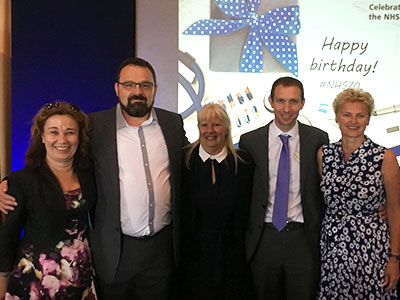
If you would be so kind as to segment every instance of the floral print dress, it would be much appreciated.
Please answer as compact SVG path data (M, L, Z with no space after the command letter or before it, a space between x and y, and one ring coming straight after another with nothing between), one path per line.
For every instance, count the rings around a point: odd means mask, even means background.
M21 249L18 258L18 263L11 273L9 278L8 291L5 298L6 300L17 299L44 300L57 299L78 299L95 300L97 299L94 287L94 273L88 239L88 219L86 212L85 201L80 188L64 194L67 210L67 220L63 238L54 249L42 250L35 249L32 245L26 249Z
M386 221L378 216L378 208L385 204L385 192L383 179L381 171L385 148L374 143L367 136L360 147L351 154L348 161L344 163L341 141L328 145L323 146L322 182L321 187L327 207L322 229L321 246L321 278L319 300L340 299L353 300L374 299L397 299L396 290L386 291L383 285L385 268L389 258L390 246L389 229Z

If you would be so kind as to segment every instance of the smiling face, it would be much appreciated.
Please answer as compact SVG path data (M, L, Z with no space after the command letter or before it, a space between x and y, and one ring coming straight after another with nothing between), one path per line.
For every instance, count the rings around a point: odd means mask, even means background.
M219 154L226 145L226 137L228 133L227 129L223 121L216 117L209 118L211 119L199 121L198 125L200 138L200 143L206 152L212 155Z
M299 87L295 86L288 86L278 85L275 89L274 94L274 98L269 100L271 106L274 110L275 122L278 128L285 132L289 131L295 124L300 111L304 105L304 101L301 97L301 91Z
M119 100L124 116L128 119L131 117L147 117L153 105L156 92L157 86L153 86L154 80L152 73L148 68L134 65L126 65L121 71L119 77L119 82L116 82L114 86L116 94ZM123 86L127 83L146 83L141 86L134 84ZM145 84L150 82L152 87L148 88L149 84Z
M74 155L79 145L79 129L77 121L69 115L63 115L55 114L47 119L44 125L42 137L42 141L45 146L46 152L46 162L50 165L68 164L73 162Z
M342 134L342 137L350 137L354 138L361 137L363 138L366 127L369 123L369 112L368 108L366 104L362 102L358 102L344 101L340 106L337 113L336 117L336 121L338 124Z

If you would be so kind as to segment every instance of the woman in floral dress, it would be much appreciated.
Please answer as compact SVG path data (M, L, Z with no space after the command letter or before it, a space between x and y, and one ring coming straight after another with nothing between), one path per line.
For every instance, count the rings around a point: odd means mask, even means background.
M16 198L18 206L8 214L0 229L0 299L96 299L93 282L94 274L88 239L91 212L94 208L96 196L94 179L89 164L88 117L76 106L63 102L47 103L34 118L31 130L31 141L27 151L25 168L10 174L8 178L8 192Z
M340 141L322 147L317 154L322 178L321 187L327 207L322 229L321 246L321 275L319 299L397 299L395 287L399 277L400 241L400 192L398 185L400 174L396 157L393 152L371 141L364 133L373 109L374 102L370 94L361 90L347 89L338 95L333 103L336 119L342 134ZM378 216L378 209L384 205L386 206L387 221Z

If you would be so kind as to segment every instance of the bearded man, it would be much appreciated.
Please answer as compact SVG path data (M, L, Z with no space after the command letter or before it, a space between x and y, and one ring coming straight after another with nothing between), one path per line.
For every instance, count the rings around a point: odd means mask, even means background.
M117 79L114 86L119 103L110 109L90 114L92 131L91 142L98 198L95 216L94 229L91 239L98 285L98 292L101 299L167 299L174 261L177 262L179 257L179 189L181 172L182 148L188 143L183 127L183 120L179 114L153 107L157 89L156 74L150 63L140 58L130 58L121 63L117 73Z

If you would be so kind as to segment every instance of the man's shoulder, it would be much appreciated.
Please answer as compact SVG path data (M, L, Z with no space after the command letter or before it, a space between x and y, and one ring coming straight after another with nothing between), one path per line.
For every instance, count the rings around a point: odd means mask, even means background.
M250 131L241 135L241 138L251 138L259 136L260 134L265 135L265 132L268 128L269 124L268 124L266 125L265 125L256 129Z
M111 108L95 112L89 113L88 115L90 120L90 124L92 128L99 126L109 125L110 121L112 121L116 116L115 112L116 108L116 106L111 107Z
M159 116L161 115L164 116L177 117L181 117L180 114L179 114L175 112L170 111L162 108L154 107L154 110L158 117Z
M109 115L115 112L116 106L113 106L113 107L106 109L90 113L88 115L91 119L94 118L99 118L103 117L107 115Z
M168 125L172 124L170 123L177 124L178 126L182 126L182 121L183 123L182 117L181 115L175 112L169 111L165 109L153 107L154 111L159 121L161 126L166 124L170 124Z
M308 134L312 134L324 136L325 136L329 135L324 131L322 129L299 122L299 126L300 134L302 133L300 132L305 132Z

